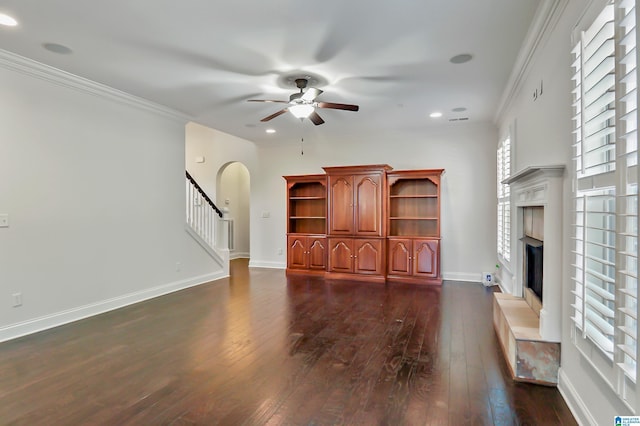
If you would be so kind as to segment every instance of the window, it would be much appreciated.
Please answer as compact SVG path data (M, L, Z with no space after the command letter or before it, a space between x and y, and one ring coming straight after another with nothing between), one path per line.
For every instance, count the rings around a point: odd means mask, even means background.
M511 145L510 138L506 137L499 145L497 152L497 184L498 204L497 209L498 213L497 222L497 242L498 254L507 264L510 260L510 234L511 227L510 190L510 185L500 183L505 179L509 178L511 174Z
M636 49L635 0L617 0L607 2L596 17L574 36L573 75L574 140L573 149L575 187L573 206L572 246L573 300L574 341L583 354L627 404L635 408L635 384L637 373L637 274L638 210Z

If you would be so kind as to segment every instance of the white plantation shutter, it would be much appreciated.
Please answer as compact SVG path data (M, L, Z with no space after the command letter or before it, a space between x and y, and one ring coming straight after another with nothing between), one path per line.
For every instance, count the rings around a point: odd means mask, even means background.
M616 237L615 196L615 189L604 189L584 193L584 200L585 210L583 258L584 272L584 310L583 314L584 328L584 335L588 337L610 356L613 356L615 319L615 241Z
M578 175L587 176L608 172L615 169L615 43L614 10L613 5L608 5L589 29L583 33L581 58L582 100L582 138L581 143L582 169Z
M575 56L574 66L575 72L573 79L575 83L574 100L575 113L574 117L575 133L574 153L576 176L579 180L575 198L574 267L574 319L582 331L583 337L589 338L609 356L613 358L615 321L615 266L616 210L615 187L609 187L610 179L593 179L610 173L615 170L615 41L614 8L611 3L600 14L589 28L583 32L573 52ZM580 185L587 180L590 185Z
M616 362L629 378L635 381L636 377L637 343L637 271L638 219L637 142L637 97L636 18L635 0L618 1L617 11L620 21L619 28L618 77L617 85L620 100L617 105L619 119L616 124L618 139L617 149L618 155L617 161L624 173L619 174L619 186L617 206L618 235L617 240L617 262L619 266L617 281L618 292L617 297L618 314L617 323L618 332Z
M573 205L572 244L573 313L572 318L577 330L575 341L579 349L584 349L583 341L595 346L613 363L602 363L596 360L592 364L609 382L622 399L633 406L638 405L634 399L637 364L638 297L637 290L638 200L637 100L636 13L635 0L617 0L608 2L599 15L576 38L573 51L573 81L574 137L573 152L575 185ZM582 354L593 360L593 353L586 350Z
M571 266L573 274L572 278L574 282L574 288L572 292L573 296L573 305L574 312L572 319L580 330L583 330L584 324L583 320L584 314L584 241L584 234L585 230L584 225L584 195L577 195L574 200L574 222L572 228L573 249L572 254L573 262Z
M498 253L502 258L508 262L510 261L510 236L511 224L510 195L510 185L502 184L502 180L509 178L511 174L511 145L510 138L508 137L501 142L497 151L497 178L498 210L497 237Z

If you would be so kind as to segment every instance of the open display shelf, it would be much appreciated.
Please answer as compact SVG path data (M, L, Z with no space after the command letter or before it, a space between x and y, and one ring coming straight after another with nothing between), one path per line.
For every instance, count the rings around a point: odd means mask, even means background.
M326 234L326 216L327 208L326 185L326 178L323 174L318 176L288 177L288 233L317 234Z
M393 182L389 184L389 236L408 236L439 237L439 186L427 177L417 177L414 171L404 172L409 175L403 178L403 172L391 173Z

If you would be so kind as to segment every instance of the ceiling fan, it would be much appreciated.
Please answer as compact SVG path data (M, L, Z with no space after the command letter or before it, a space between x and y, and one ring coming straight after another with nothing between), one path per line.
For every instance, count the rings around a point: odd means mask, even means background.
M287 103L289 106L260 120L262 122L266 122L287 112L291 112L296 117L301 119L308 118L316 125L324 124L324 120L316 113L315 108L340 109L338 110L359 111L359 105L324 102L316 102L315 100L323 91L319 89L312 87L307 88L308 82L308 78L298 78L294 80L300 92L291 95L289 101L279 100L269 100L251 99L247 102L260 102Z

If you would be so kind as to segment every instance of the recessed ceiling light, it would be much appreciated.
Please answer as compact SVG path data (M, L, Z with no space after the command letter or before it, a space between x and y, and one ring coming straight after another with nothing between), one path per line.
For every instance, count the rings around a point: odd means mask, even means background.
M12 17L8 15L0 13L0 25L9 26L17 26L17 21Z
M456 107L458 108L453 108L452 111L455 112L463 112L467 110L467 108L463 107Z
M47 50L54 53L61 54L71 54L73 50L66 46L60 44L54 43L44 43L42 46Z
M438 118L442 117L443 114L440 112L434 112L429 115L432 118Z
M460 64L468 62L472 59L472 55L470 54L458 54L460 55L453 56L450 60L451 63L456 64Z
M271 129L266 129L265 132L271 134L276 133L276 131L277 130L273 129L269 128Z

